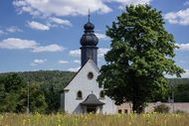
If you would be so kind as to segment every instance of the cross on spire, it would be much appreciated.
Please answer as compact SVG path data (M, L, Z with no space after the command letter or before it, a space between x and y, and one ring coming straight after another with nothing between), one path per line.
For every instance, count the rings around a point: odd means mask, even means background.
M88 22L90 22L90 9L88 9Z

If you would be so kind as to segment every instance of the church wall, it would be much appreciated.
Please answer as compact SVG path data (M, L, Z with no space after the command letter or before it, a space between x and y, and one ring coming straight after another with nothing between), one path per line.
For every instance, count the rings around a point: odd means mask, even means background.
M65 93L65 112L70 113L82 113L82 109L81 108L80 103L86 99L88 95L92 93L96 95L98 99L100 96L100 91L104 89L100 88L99 88L98 84L96 80L96 79L98 75L98 68L97 68L92 60L89 60L75 77L65 89L66 90L68 90ZM104 106L103 104L102 112L105 114L112 114L116 112L116 107L114 103L111 99L106 96L105 99L101 99L99 100L106 104ZM83 96L84 97L80 100L77 99L77 92L80 91L81 91ZM92 72L94 76L93 79L89 80L87 76L89 72Z

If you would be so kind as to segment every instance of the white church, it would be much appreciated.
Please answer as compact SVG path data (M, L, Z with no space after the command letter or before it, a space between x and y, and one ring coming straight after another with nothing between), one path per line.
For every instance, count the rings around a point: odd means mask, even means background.
M65 86L64 91L61 95L60 108L62 110L66 113L73 114L97 113L103 114L130 113L132 112L132 105L130 102L117 106L114 101L109 98L109 97L105 95L103 87L99 87L99 85L97 81L96 82L97 77L99 74L99 69L97 65L97 54L98 46L97 48L98 40L98 39L94 33L94 28L95 26L90 22L89 18L88 21L84 26L84 33L80 40L81 48L81 67L74 77L73 77L69 83ZM173 111L180 110L189 113L189 103L163 103L161 104L165 104L171 108L170 112L175 112ZM155 106L156 106L160 103L149 103L147 108L146 106L145 111L146 112L153 112Z
M62 93L61 96L61 109L62 109L67 113L71 113L69 114L76 113L74 114L89 113L96 113L109 114L113 114L117 112L117 108L113 100L112 100L104 94L104 89L100 87L99 86L98 82L96 81L97 77L99 74L99 69L97 65L97 54L98 46L97 48L98 40L98 39L94 33L94 28L95 26L91 23L89 18L89 20L84 26L84 33L80 40L81 48L81 67L80 69L68 84L65 86L63 95Z

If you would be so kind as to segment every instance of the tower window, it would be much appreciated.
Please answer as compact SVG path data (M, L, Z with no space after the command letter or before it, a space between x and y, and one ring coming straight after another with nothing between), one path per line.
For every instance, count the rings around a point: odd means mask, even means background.
M100 93L100 98L103 99L105 98L105 93L106 92L102 91Z
M82 93L83 92L79 91L77 93L77 98L75 99L81 100L82 98Z

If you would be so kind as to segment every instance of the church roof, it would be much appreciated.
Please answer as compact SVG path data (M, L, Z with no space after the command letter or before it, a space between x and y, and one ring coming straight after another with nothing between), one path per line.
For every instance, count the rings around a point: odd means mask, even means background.
M79 104L86 106L100 106L104 104L104 103L97 99L97 97L93 94L89 94L91 95L88 95L86 99L81 103Z

